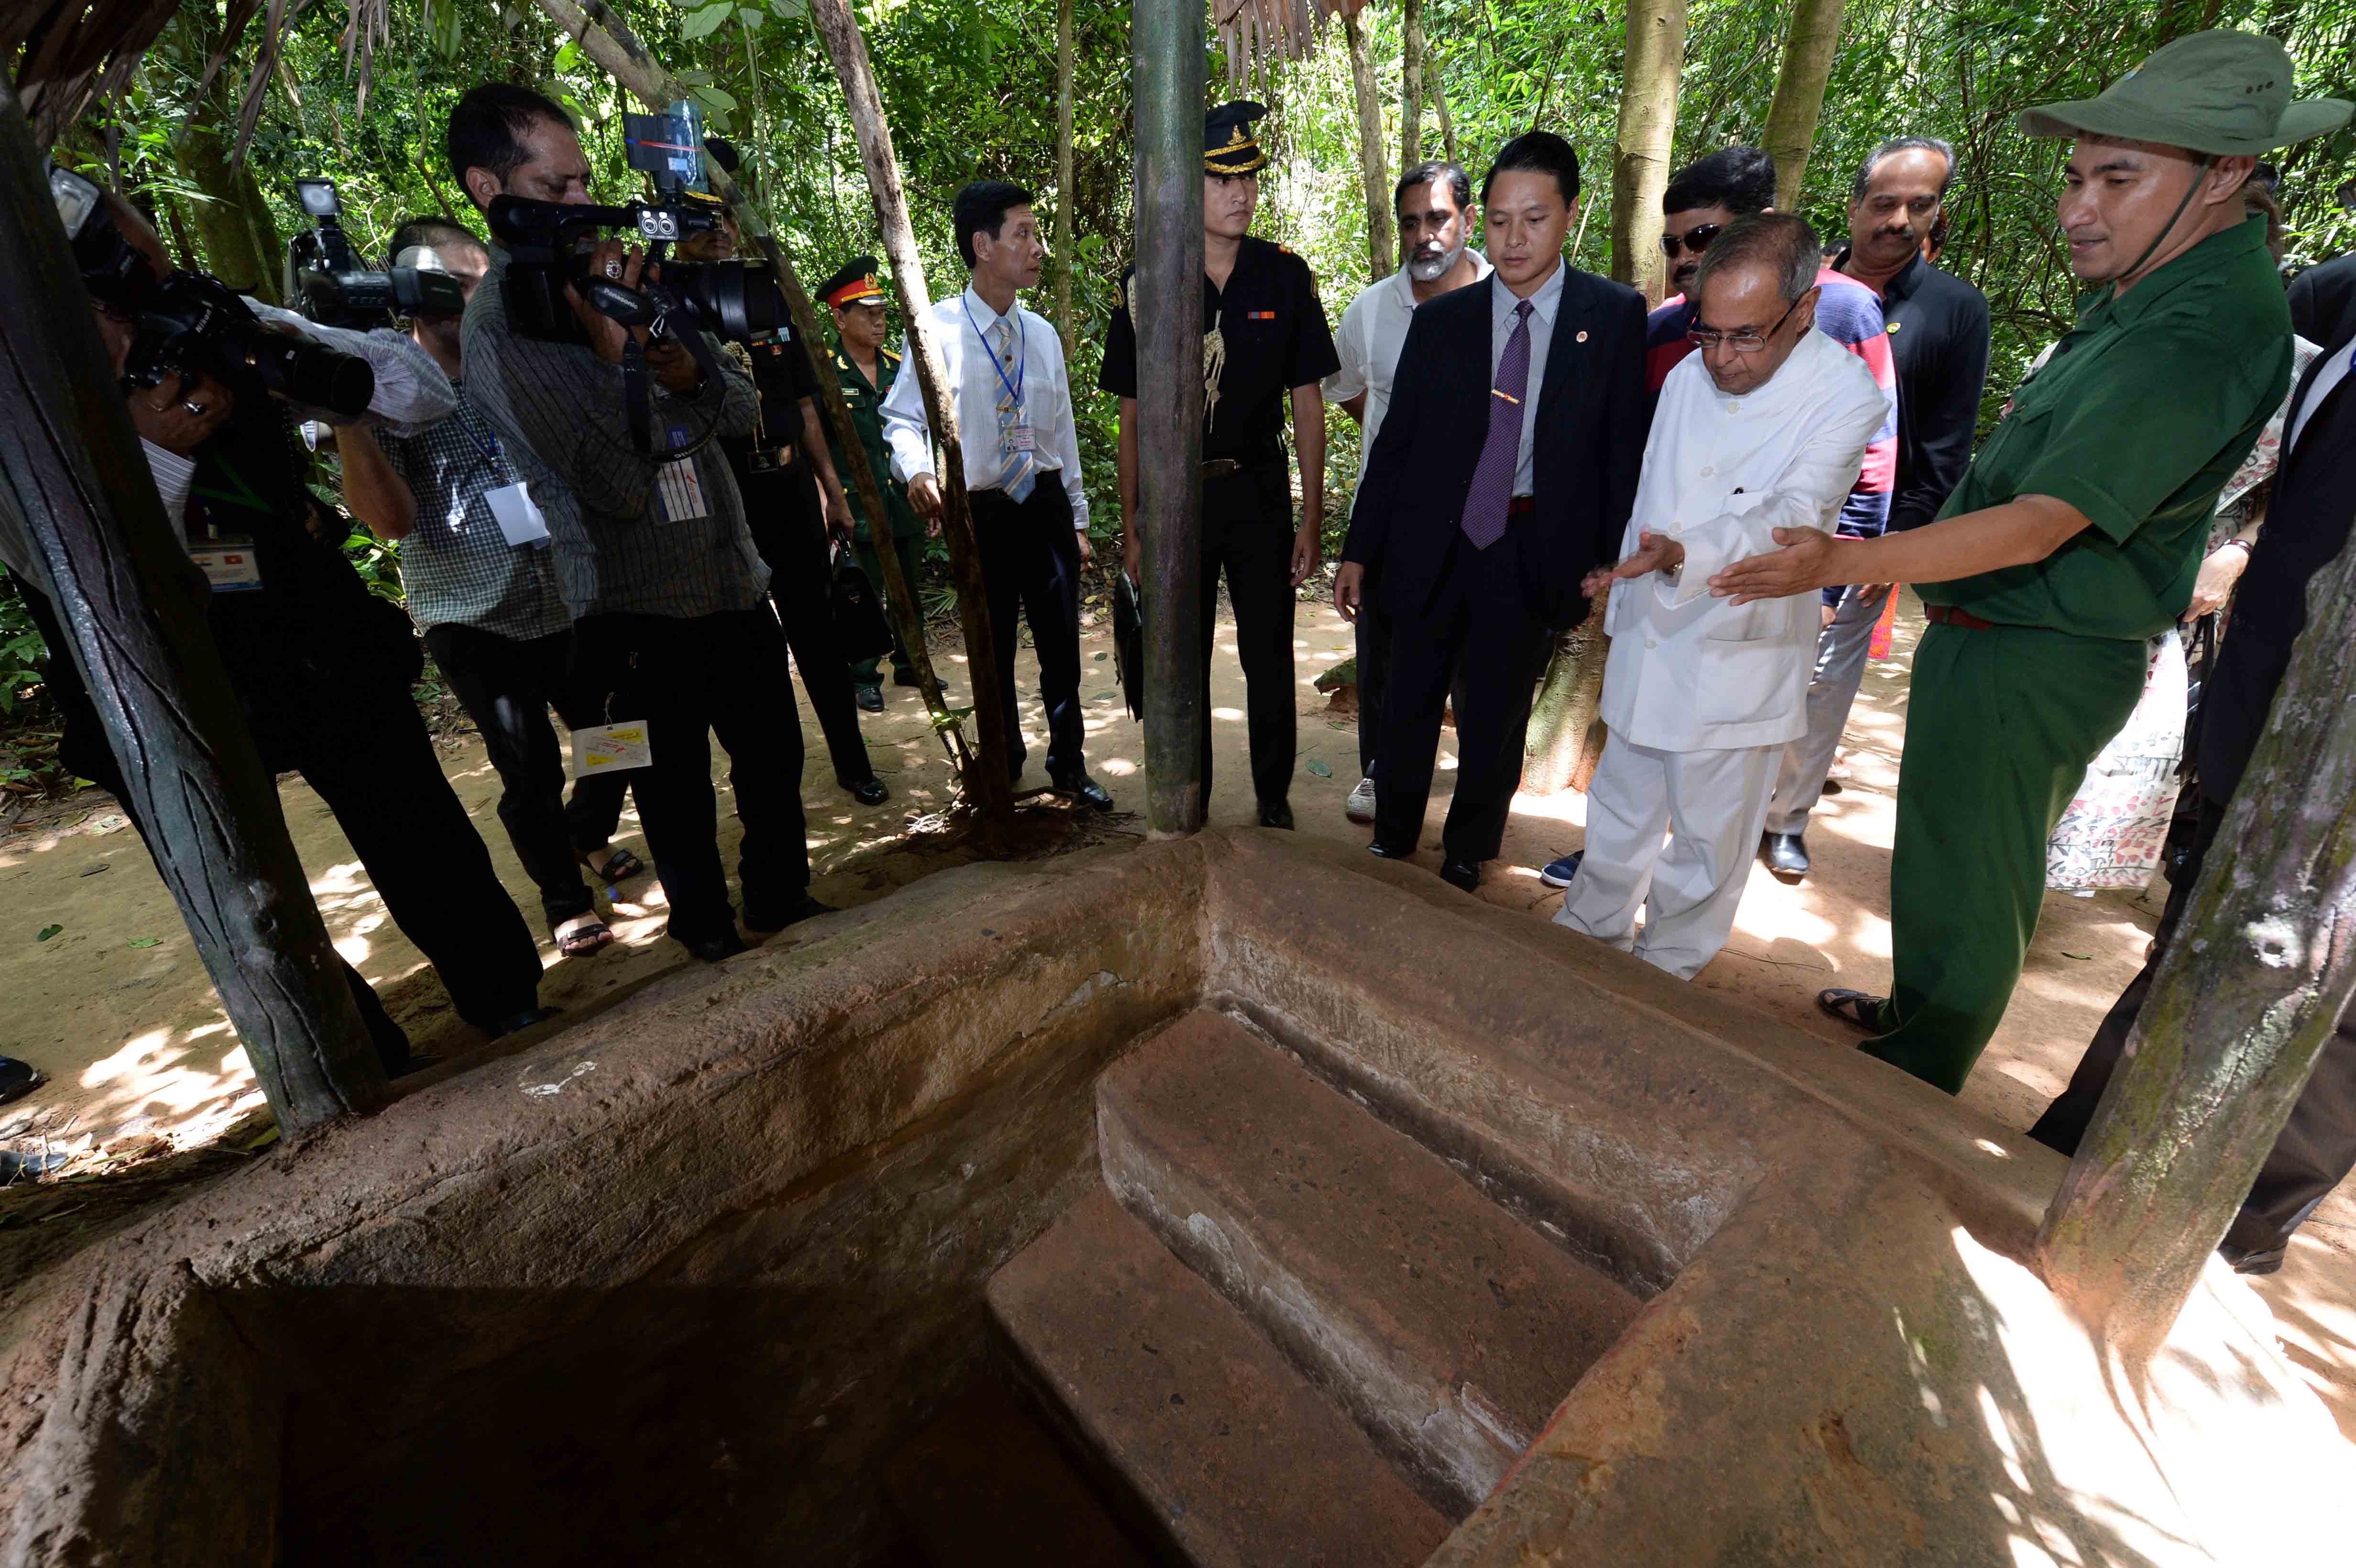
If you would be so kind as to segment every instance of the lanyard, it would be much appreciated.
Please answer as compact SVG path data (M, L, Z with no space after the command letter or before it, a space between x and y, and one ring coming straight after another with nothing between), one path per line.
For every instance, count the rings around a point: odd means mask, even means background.
M482 416L475 410L465 393L462 384L453 383L457 397L456 423L471 443L477 447L496 468L504 465L503 449L495 432L491 432L488 444L476 432L475 425L482 421Z
M1022 409L1022 392L1027 367L1027 330L1023 326L1018 311L1015 320L1020 347L1014 379L1009 380L996 353L991 347L972 315L969 305L961 294L960 304L999 379L1008 391L1019 414Z

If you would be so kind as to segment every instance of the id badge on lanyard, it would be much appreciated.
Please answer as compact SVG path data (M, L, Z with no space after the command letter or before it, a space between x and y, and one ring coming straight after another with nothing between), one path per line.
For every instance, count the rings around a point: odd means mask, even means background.
M214 592L257 592L264 586L252 536L249 534L227 534L220 531L214 519L214 507L209 505L202 509L203 535L191 532L187 541L187 556L204 575ZM258 511L268 511L267 502L225 463L220 466L223 477L237 488L232 492L197 491L209 501L226 501Z

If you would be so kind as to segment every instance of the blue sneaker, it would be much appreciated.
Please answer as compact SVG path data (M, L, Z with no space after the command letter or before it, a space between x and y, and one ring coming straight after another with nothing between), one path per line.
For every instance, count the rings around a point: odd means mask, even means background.
M1540 871L1540 880L1545 885L1558 889L1567 889L1574 879L1583 857L1583 850L1552 860Z

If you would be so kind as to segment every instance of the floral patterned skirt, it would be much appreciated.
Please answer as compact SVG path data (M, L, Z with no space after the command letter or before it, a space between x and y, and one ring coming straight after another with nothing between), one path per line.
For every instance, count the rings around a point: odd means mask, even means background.
M2150 641L2144 693L2126 723L2096 757L2049 839L2047 885L2051 891L2087 892L2103 890L2141 891L2148 882L2158 863L2179 788L2179 772L2187 719L2188 691L2187 662L2179 632L2172 628Z

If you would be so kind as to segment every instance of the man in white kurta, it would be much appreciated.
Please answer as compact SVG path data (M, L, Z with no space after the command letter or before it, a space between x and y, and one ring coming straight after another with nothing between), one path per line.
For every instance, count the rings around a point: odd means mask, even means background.
M1601 708L1610 738L1589 792L1585 852L1556 921L1688 979L1721 950L1730 933L1785 746L1806 728L1805 695L1821 624L1815 598L1803 595L1739 605L1711 595L1707 581L1724 565L1774 547L1778 529L1830 527L1888 407L1868 368L1814 325L1816 238L1800 219L1765 213L1728 227L1707 253L1697 285L1696 351L1676 366L1663 387L1620 566L1590 579L1590 594L1612 587L1605 624L1612 639Z

